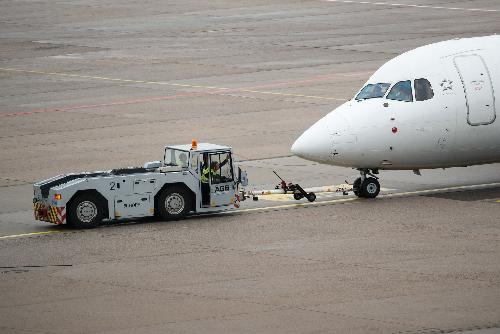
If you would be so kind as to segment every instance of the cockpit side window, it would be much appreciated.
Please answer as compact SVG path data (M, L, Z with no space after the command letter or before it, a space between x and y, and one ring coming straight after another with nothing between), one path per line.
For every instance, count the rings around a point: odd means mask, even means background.
M427 100L432 99L434 95L432 87L430 83L427 79L423 78L419 79L414 80L415 93L415 97L416 101L423 101Z
M394 85L389 93L386 98L392 100L402 101L407 102L412 102L413 100L412 89L412 85L410 80L406 80L408 81L401 81L397 83Z
M369 84L364 87L358 94L355 98L357 101L374 98L382 98L385 94L390 86L390 84L388 83L379 83L375 84Z

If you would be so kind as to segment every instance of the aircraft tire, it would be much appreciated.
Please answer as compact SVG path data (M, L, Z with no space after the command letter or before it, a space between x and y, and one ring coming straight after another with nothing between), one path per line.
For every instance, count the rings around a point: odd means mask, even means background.
M365 179L360 188L360 193L361 197L368 198L373 198L377 197L380 191L380 185L377 179L371 177Z
M360 189L361 183L361 178L359 177L354 181L353 186L353 190L354 194L358 197L361 197Z

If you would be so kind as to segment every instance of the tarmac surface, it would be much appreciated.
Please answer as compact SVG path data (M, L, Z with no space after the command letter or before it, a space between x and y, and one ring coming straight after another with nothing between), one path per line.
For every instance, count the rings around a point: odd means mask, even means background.
M500 333L500 164L426 171L420 177L407 171L381 172L382 195L375 200L362 200L339 193L320 193L316 203L298 202L284 196L259 196L259 201L244 201L241 210L222 214L192 217L180 222L160 222L149 219L108 223L94 230L77 231L33 221L32 183L65 172L101 170L138 165L161 157L164 145L189 143L191 139L233 146L239 165L249 173L250 190L272 189L278 181L272 171L305 187L339 185L358 177L355 170L313 164L290 155L290 145L307 127L352 96L381 64L407 50L436 41L498 33L500 29L500 4L495 0L459 1L292 1L90 1L68 2L7 0L0 3L0 333L474 333Z

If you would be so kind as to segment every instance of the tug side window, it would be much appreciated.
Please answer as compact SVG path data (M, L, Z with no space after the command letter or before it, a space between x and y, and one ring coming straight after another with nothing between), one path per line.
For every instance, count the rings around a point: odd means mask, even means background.
M211 184L227 183L233 181L233 174L232 167L231 158L229 153L217 153L210 155L211 177Z
M198 163L199 157L199 155L197 154L192 154L191 157L191 169L197 173L198 173L199 161Z
M410 80L405 80L407 81L401 81L395 84L387 96L387 99L400 101L407 102L412 102L413 100L412 89L412 85Z
M427 100L432 99L434 95L432 87L430 83L427 79L423 78L419 79L414 80L415 93L415 97L416 101L423 101Z

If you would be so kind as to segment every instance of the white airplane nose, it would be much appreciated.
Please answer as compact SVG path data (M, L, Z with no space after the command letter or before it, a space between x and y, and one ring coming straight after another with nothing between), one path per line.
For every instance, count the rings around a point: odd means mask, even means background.
M330 152L332 151L332 138L327 128L325 127L323 122L318 122L302 134L294 143L291 148L293 154L305 159L319 162L323 162L328 160L330 156Z
M306 133L303 133L293 144L291 148L292 153L300 157L304 157L310 145L307 143L308 139L304 137L307 137L303 135Z

